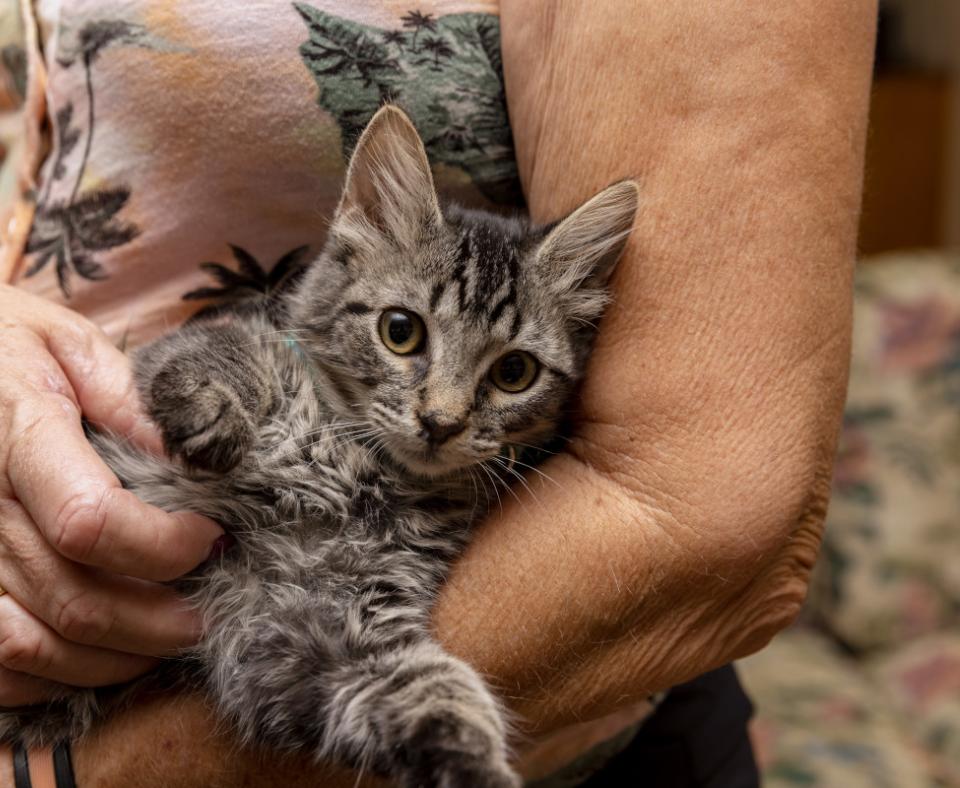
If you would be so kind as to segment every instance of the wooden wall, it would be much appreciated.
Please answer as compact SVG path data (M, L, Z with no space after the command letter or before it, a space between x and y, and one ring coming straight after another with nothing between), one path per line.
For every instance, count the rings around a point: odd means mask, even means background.
M869 254L895 249L942 246L948 241L944 207L947 199L951 82L946 76L921 72L879 75L874 85L866 157L864 203L860 229L860 251Z

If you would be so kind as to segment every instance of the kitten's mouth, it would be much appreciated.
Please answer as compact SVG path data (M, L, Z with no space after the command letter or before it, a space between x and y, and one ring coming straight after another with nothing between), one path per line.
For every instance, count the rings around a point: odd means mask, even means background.
M408 470L417 475L428 478L435 478L448 475L472 464L476 461L441 447L425 446L412 449L406 446L389 443L386 448L393 460Z
M454 463L438 459L436 450L428 450L420 453L400 452L391 452L395 460L401 464L410 471L420 476L431 478L444 476L457 470L460 466Z
M508 444L501 445L499 453L484 457L468 456L459 452L452 452L444 447L424 446L412 450L403 444L386 446L388 452L394 461L409 471L423 478L441 478L465 469L479 465L493 459L497 460L499 466L508 472L514 469L517 462L518 452L515 446Z

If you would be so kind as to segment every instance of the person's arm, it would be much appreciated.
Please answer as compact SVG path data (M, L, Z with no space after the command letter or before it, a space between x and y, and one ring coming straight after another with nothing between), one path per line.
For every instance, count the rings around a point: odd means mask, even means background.
M615 279L615 301L604 318L583 394L583 422L568 452L545 469L560 485L539 485L540 505L514 506L483 531L442 598L436 619L443 642L501 684L523 716L539 731L590 717L759 649L796 617L820 540L847 376L853 271L876 10L876 2L839 0L770 3L716 2L529 2L502 0L503 59L510 113L525 192L535 219L554 220L602 185L631 174L641 185L640 217Z
M535 218L553 219L607 182L633 174L643 186L641 217L616 278L616 302L605 318L584 394L584 422L569 450L542 468L559 484L531 482L538 501L517 489L525 505L509 504L484 526L445 590L435 617L440 640L482 670L536 733L598 714L764 646L799 610L820 537L846 376L850 322L850 295L876 3L844 0L768 3L672 1L548 3L502 0L503 53L511 116L524 183ZM77 746L80 786L289 785L254 755L225 750L224 740L197 734L211 724L198 704L167 697L110 722L98 737ZM161 762L143 757L155 750L161 730L164 751L179 754Z

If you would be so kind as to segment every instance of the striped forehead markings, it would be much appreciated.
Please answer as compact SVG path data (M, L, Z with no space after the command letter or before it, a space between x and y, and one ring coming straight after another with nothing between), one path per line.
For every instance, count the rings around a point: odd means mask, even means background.
M520 268L516 250L510 242L491 229L480 224L464 229L458 248L458 260L450 278L458 285L458 306L461 313L468 312L478 319L484 319L489 328L504 316L509 306L514 308L514 313L511 325L511 339L519 330L521 320L517 308L517 290ZM494 300L505 287L506 293Z
M508 341L513 341L518 336L523 322L521 313L518 308L514 305L514 316L509 333L509 337Z
M466 274L467 266L465 262L459 262L452 275L452 279L458 284L458 307L460 314L466 310L467 300L467 283Z
M571 377L568 373L549 365L544 364L543 368L558 378L563 383L567 384L571 382Z
M372 311L372 307L364 303L356 301L346 302L344 306L345 311L357 315L361 315L366 314Z
M429 307L431 312L435 312L446 288L446 281L439 281L433 287L430 298Z

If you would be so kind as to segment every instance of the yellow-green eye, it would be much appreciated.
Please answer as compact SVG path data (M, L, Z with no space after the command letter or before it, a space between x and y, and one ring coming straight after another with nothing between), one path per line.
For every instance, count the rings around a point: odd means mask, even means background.
M523 351L511 351L497 360L491 369L490 375L494 384L502 390L511 393L517 393L525 390L531 386L536 377L540 366L534 357Z
M422 319L414 313L399 309L388 309L380 316L379 327L380 336L386 347L396 354L405 355L419 351L422 347L426 336L426 331Z

